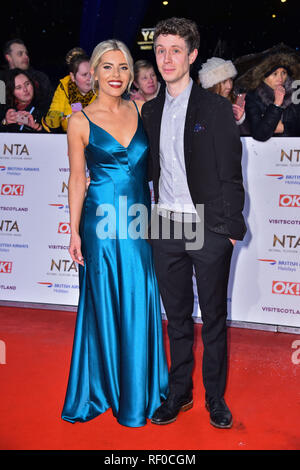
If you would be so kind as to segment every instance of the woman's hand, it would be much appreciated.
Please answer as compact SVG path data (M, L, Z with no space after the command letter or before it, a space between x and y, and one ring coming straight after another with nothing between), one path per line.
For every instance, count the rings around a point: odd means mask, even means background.
M33 129L37 131L40 131L42 129L42 125L36 122L35 121L33 117L29 112L28 114L28 123L27 125Z
M283 133L284 131L284 126L282 122L283 121L279 121L275 130L274 133Z
M8 109L5 116L5 120L7 124L13 124L17 123L17 114L16 110L12 109Z
M278 106L281 106L283 102L285 95L286 92L284 87L283 86L279 86L274 89L274 104Z
M245 110L245 101L244 104L241 106L234 104L232 105L234 117L235 117L236 121L238 121L243 117Z
M81 265L84 266L84 260L81 251L81 239L79 235L80 234L71 234L69 250L70 255L72 259L72 260Z

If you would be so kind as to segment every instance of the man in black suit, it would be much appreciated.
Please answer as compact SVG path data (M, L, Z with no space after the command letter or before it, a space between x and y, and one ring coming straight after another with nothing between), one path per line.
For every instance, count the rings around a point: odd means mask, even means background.
M205 404L210 413L210 423L219 428L230 428L232 424L232 415L224 399L227 376L227 289L232 251L236 240L242 240L246 231L243 215L244 195L241 167L242 146L230 103L225 98L202 89L190 79L190 67L197 57L199 42L199 35L196 23L182 18L172 18L159 22L154 33L154 48L158 68L166 84L157 98L144 104L141 111L150 146L149 164L160 226L169 225L172 237L165 237L160 229L159 235L149 240L153 247L154 262L161 295L168 320L168 331L170 343L171 365L169 377L170 391L168 398L156 411L152 419L154 424L167 424L175 421L179 411L190 409L193 405L192 387L194 326L192 317L194 304L193 271L196 277L198 296L202 319L203 359L203 379L205 390ZM204 241L203 246L187 244L185 226L203 227ZM200 210L204 206L204 221ZM178 236L180 224L182 236ZM201 233L195 229L193 233Z

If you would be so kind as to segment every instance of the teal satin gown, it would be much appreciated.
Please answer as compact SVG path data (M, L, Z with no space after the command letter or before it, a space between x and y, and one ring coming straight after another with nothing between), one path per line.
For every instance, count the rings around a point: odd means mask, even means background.
M110 408L120 424L132 427L143 426L166 397L168 389L168 372L163 341L159 293L153 265L151 247L139 233L145 230L140 215L146 207L150 212L150 195L146 175L148 144L138 111L137 129L128 147L124 147L106 131L88 119L90 128L89 145L84 149L91 180L84 203L80 225L82 248L85 263L83 267L79 265L79 300L68 385L62 415L63 419L70 422L84 422L94 418Z

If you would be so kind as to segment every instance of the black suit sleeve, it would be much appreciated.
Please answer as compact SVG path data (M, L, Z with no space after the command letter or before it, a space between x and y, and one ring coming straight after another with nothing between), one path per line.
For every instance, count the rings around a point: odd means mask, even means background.
M244 205L244 193L241 163L242 153L242 147L238 127L235 122L230 102L224 99L220 104L215 114L214 143L217 165L218 177L221 184L225 222L228 228L230 238L237 240L242 240L246 232L246 228L242 212Z
M147 160L147 177L149 182L153 180L153 167L151 151L150 142L150 137L148 131L148 126L147 113L145 113L145 104L142 106L141 115L144 127L144 129L148 138L149 144L149 150Z
M246 96L246 103L245 108L247 119L249 125L250 131L251 136L256 140L261 141L266 141L272 137L279 122L281 118L282 114L282 109L271 103L263 114L261 107L259 106L258 99L254 93L248 93Z

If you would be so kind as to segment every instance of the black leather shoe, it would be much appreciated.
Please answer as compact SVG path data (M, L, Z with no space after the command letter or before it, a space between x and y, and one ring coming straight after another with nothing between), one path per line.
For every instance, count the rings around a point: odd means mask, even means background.
M232 415L230 411L225 402L224 398L218 399L220 398L206 398L205 405L210 414L210 423L214 426L218 428L227 429L232 427Z
M155 412L151 420L151 423L160 425L169 424L175 421L180 411L187 411L192 408L193 404L193 400L192 393L188 395L183 397L177 397L176 395L170 394L167 399Z

